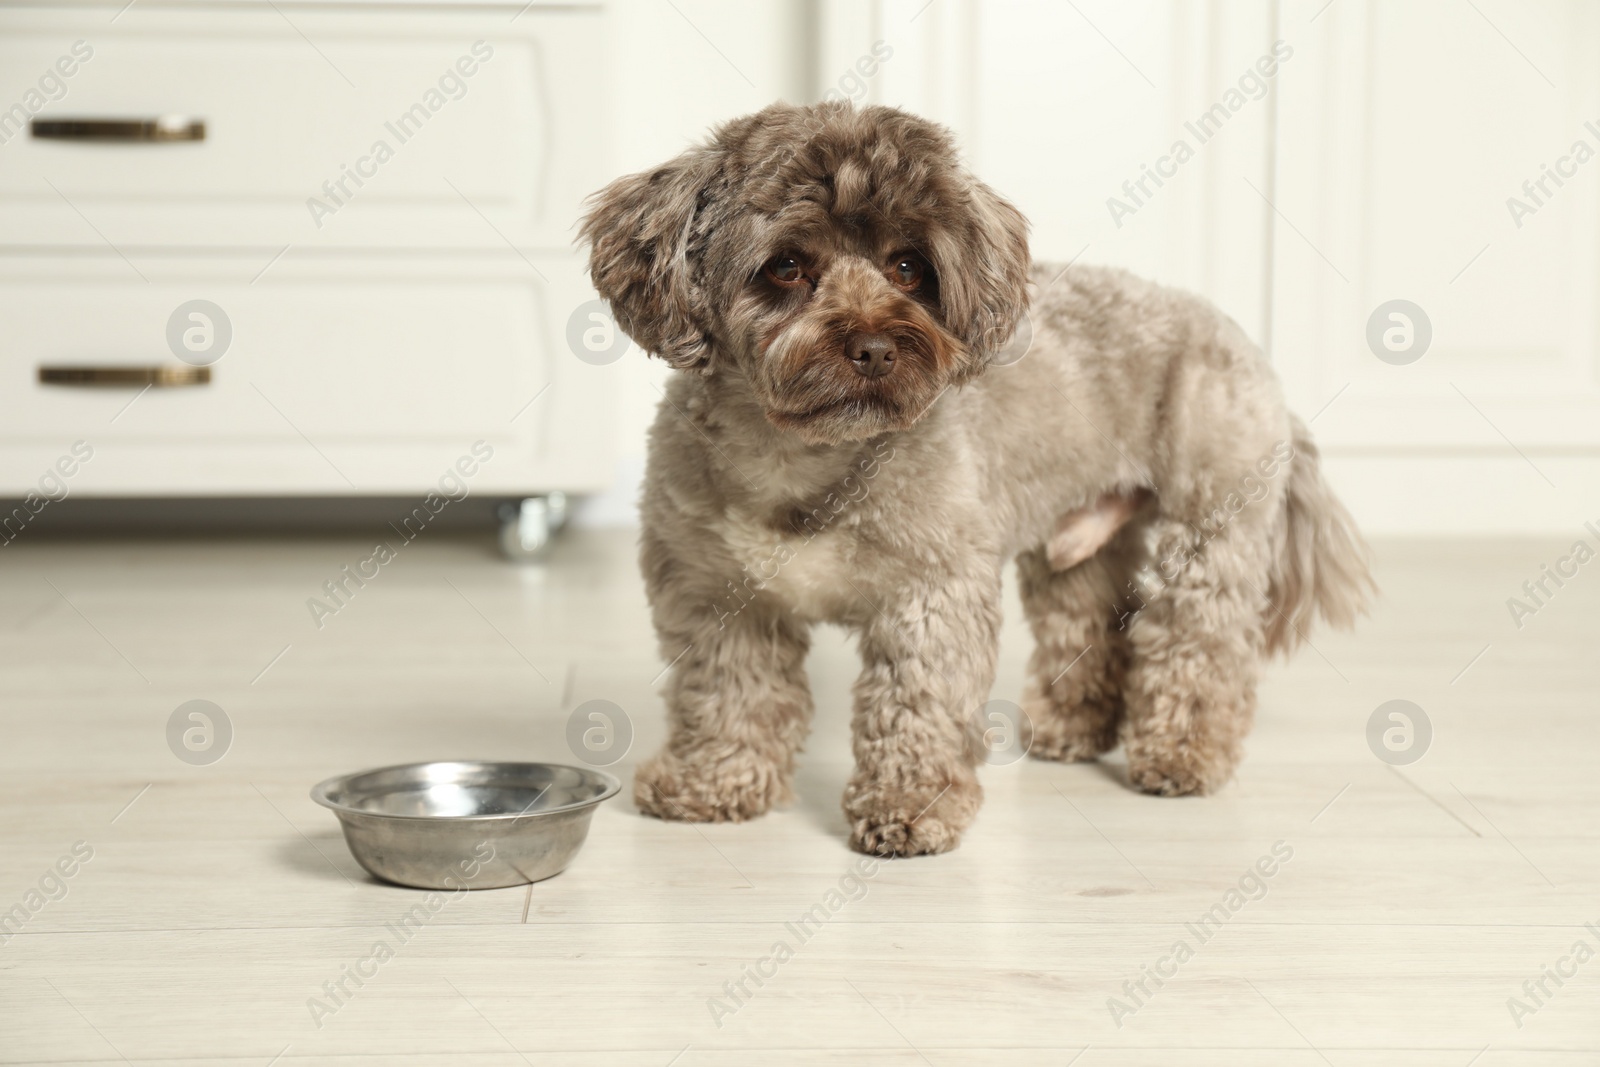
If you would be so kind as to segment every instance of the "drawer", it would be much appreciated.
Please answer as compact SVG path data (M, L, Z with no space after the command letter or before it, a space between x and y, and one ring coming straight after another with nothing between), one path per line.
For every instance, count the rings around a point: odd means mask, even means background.
M219 256L144 258L138 264L147 282L116 257L0 257L0 493L19 491L39 476L38 459L82 438L97 451L78 484L100 494L171 493L362 493L404 491L426 485L477 439L498 450L481 484L525 485L533 478L563 478L549 467L551 433L583 453L586 430L558 411L588 411L596 433L607 433L609 419L594 415L601 376L565 350L566 313L588 295L572 257L532 257L548 280L538 278L523 259L508 251L499 254L408 256L290 254L262 275L260 260ZM172 353L167 334L175 309L198 298L222 308L232 338L205 383L170 387L51 385L37 380L41 365L193 369ZM610 475L608 447L592 454L603 470L577 475L601 482Z
M603 183L599 11L593 8L531 9L512 23L508 9L417 5L165 5L142 0L111 22L116 7L0 6L0 243L13 246L255 246L568 247L581 199ZM150 120L181 115L204 122L204 140L44 139L21 127L24 119Z

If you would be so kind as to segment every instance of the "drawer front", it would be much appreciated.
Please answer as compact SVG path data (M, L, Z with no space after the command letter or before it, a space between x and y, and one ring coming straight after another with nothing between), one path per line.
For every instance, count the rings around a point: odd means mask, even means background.
M314 8L299 5L175 8L145 1L110 23L106 8L0 9L0 176L0 242L16 246L367 246L568 247L581 200L602 182L598 11L588 9L530 10L512 23L505 9L451 11L412 5ZM203 140L195 127L128 126L174 115L203 124ZM115 120L121 127L58 128L69 120ZM58 137L35 136L32 119L56 122Z
M258 279L259 261L209 255L142 260L146 283L114 257L0 257L0 264L0 439L0 492L16 492L37 478L37 457L82 438L97 451L79 484L99 493L333 493L405 491L427 483L476 440L486 440L500 456L483 484L524 484L551 454L550 433L572 434L556 405L595 410L596 371L564 350L566 314L586 293L571 257L533 257L548 282L510 251L497 255L408 257L351 255L287 256ZM199 356L184 346L214 344L224 332L232 335L206 382L150 386L41 383L40 367L192 370ZM200 320L175 311L199 298L223 312Z

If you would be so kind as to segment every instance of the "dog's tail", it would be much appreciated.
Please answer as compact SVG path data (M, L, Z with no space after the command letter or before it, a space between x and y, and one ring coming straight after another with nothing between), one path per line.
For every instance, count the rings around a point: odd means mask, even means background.
M1305 423L1291 414L1293 454L1289 473L1285 526L1270 573L1266 645L1268 653L1294 650L1317 614L1335 627L1349 628L1377 590L1370 574L1368 549L1353 520L1322 476L1317 448Z

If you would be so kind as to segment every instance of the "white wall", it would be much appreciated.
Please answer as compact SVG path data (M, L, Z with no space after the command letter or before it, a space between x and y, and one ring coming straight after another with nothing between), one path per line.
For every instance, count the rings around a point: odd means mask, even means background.
M1405 4L1339 3L1308 26L1311 5L1286 4L1287 20L1305 26L1302 63L1285 70L1279 140L1279 207L1299 232L1280 226L1275 290L1278 364L1292 400L1309 413L1328 406L1315 425L1339 489L1369 529L1407 534L1583 534L1582 522L1600 518L1600 384L1597 380L1595 295L1600 273L1600 161L1576 166L1560 186L1550 183L1535 214L1513 219L1507 201L1584 140L1592 157L1600 148L1600 87L1600 7L1580 0L1478 0L1476 8L1449 0L1414 0ZM1433 341L1421 360L1397 366L1376 358L1363 337L1373 310L1398 297L1420 305L1431 322Z

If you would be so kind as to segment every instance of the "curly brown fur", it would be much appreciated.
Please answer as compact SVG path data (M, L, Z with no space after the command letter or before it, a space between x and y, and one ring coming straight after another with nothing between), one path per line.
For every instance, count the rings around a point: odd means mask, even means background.
M1115 539L1098 554L1063 571L1050 560L1045 549L1030 549L1017 555L1016 566L1023 607L1035 639L1022 706L1034 726L1030 754L1038 758L1076 762L1093 760L1115 748L1124 716L1123 690L1128 664L1128 645L1119 625L1125 581L1138 550L1135 534Z
M1003 563L1018 557L1025 606L1037 640L1026 706L1035 723L1035 756L1092 760L1122 739L1133 785L1156 794L1207 792L1227 781L1239 759L1262 657L1301 636L1313 613L1348 623L1370 589L1360 535L1321 477L1308 433L1286 410L1269 366L1236 325L1207 303L1106 268L1030 269L1023 216L963 168L944 129L898 110L776 106L720 127L705 144L650 172L621 179L596 195L583 227L593 281L633 339L677 368L653 427L643 501L642 565L668 679L669 744L634 777L639 809L664 818L706 821L751 819L787 799L812 708L803 669L810 624L831 620L856 630L864 669L854 689L854 771L844 798L854 848L911 855L953 849L981 804L977 718L994 677ZM1032 301L1033 346L1023 360L989 366Z

